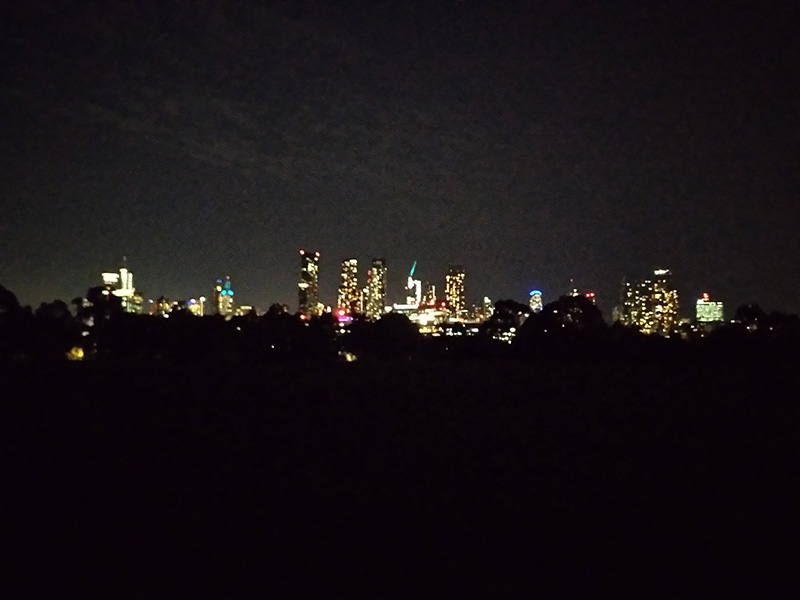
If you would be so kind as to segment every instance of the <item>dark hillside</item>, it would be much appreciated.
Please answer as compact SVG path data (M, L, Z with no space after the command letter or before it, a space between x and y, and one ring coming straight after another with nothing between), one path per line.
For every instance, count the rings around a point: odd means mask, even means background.
M798 483L798 405L800 377L793 361L767 356L720 360L687 355L666 361L454 361L330 364L274 363L263 368L226 366L223 370L187 365L23 364L2 372L3 542L10 557L5 583L34 598L46 588L107 597L158 597L162 596L371 598L425 596L569 596L704 597L733 592L746 595L798 581L794 555Z

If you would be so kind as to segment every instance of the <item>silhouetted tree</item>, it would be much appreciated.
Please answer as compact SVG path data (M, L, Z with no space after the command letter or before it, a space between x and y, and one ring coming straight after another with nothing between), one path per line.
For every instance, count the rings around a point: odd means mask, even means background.
M21 310L21 306L15 294L0 284L0 317L7 315L15 316Z
M0 360L6 361L26 351L26 345L30 342L29 337L32 324L25 310L21 307L16 295L0 284Z
M481 326L481 333L493 337L500 333L507 332L514 328L519 328L531 313L530 307L510 299L498 300L494 305L494 311L490 318L485 321Z
M524 353L567 350L579 353L585 350L581 346L591 345L594 350L602 340L607 328L599 308L584 296L562 296L557 300L544 306L541 312L533 314L523 323L514 339L514 346Z
M411 322L407 316L399 313L390 312L384 315L374 323L373 336L373 345L372 349L377 356L384 358L406 358L410 356L418 344L421 337L418 327Z
M67 304L60 300L56 300L51 303L41 303L34 315L36 353L41 357L56 358L63 359L66 354L72 347L81 344L81 325L77 318L72 315Z
M760 325L766 320L766 314L758 304L746 304L738 307L735 313L734 320L740 323L749 329L753 330L758 329Z

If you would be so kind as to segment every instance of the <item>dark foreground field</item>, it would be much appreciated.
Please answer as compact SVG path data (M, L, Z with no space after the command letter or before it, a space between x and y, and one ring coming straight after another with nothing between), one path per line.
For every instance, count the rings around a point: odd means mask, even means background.
M4 367L2 375L2 543L5 553L2 597L39 597L45 589L81 597L277 597L282 598L495 597L652 597L793 596L797 592L798 418L800 379L793 360L759 356L720 360L689 356L664 363L655 360L539 363L458 361L322 365L294 363L239 367L72 364Z

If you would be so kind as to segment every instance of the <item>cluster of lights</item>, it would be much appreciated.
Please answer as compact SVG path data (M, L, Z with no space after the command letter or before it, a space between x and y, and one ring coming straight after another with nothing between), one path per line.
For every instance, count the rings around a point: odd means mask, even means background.
M623 324L634 326L644 333L651 334L670 335L677 325L678 299L677 290L670 284L670 270L660 269L654 271L654 279L646 279L635 282L625 282L624 296L619 319Z
M465 273L463 267L459 266L452 266L445 277L445 299L448 307L453 314L457 314L461 311L465 309L465 293L464 289Z
M722 302L711 301L710 297L708 293L703 293L701 299L696 300L696 321L699 323L720 323L724 321L724 307Z

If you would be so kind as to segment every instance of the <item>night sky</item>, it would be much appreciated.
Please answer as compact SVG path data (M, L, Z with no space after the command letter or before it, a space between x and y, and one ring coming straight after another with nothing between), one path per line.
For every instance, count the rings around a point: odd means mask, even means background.
M334 303L341 259L358 257L362 281L371 257L387 258L391 300L400 300L402 284L414 259L418 276L443 288L444 273L451 262L465 265L468 302L488 296L526 301L530 288L541 288L547 303L574 285L596 291L607 319L623 277L645 276L657 267L672 269L686 316L702 291L726 302L728 315L743 302L759 302L764 309L800 312L800 77L800 5L795 2L691 2L531 1L519 4L479 2L193 2L19 2L4 10L0 38L3 89L0 110L0 282L29 304L80 296L125 257L145 298L209 296L215 278L230 273L239 302L264 307L280 301L296 310L300 247L321 252L321 300Z

